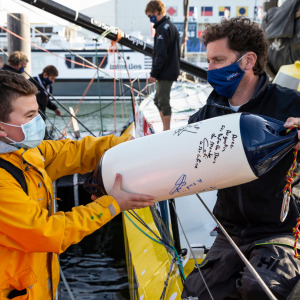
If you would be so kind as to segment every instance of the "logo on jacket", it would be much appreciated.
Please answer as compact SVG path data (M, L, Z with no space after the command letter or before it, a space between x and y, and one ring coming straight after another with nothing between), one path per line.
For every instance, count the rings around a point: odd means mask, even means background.
M157 39L163 39L163 36L160 34Z

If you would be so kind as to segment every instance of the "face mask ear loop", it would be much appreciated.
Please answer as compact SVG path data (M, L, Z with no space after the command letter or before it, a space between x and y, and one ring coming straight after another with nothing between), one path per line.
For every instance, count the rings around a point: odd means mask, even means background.
M0 123L10 126L15 127L22 127L20 125L16 125L10 124L0 121ZM7 139L9 141L11 142L8 144L12 145L17 142L15 142L15 141L6 136L6 137L3 138Z

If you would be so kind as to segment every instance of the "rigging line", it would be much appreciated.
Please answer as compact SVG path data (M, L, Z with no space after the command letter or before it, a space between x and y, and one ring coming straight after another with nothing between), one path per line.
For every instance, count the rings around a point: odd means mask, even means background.
M2 29L20 39L40 49L45 52L49 53L50 54L66 61L68 61L77 65L83 66L83 67L91 69L97 69L97 66L77 54L77 55L75 53L71 53L75 55L73 56L78 56L79 57L90 64L91 66L86 65L61 56L50 51L38 45L27 40L13 32L4 27L0 26ZM101 71L101 72L111 78L113 78L115 77L101 69L98 70ZM115 78L117 80L119 80L119 78Z
M55 129L57 131L63 136L62 132L57 128L54 124L46 115L47 114L43 114L45 113L40 109L39 108L39 113L44 116Z
M25 71L24 72L25 74L41 87L44 91L45 92L46 92L49 97L50 95L52 99L58 104L71 116L72 116L70 112L64 107L65 106L61 104L51 93L37 82L30 74ZM79 123L90 133L94 136L96 136L87 128L86 128L84 124L75 117L74 117L78 122ZM2 27L1 25L0 28ZM4 53L7 55L5 52Z
M130 76L129 71L126 60L125 59L123 54L122 56L116 47L116 49L117 51L120 56L122 57L126 67L126 69L128 76L130 84L131 89L132 99L133 112L135 115L135 99L133 89L133 83ZM119 34L119 29L118 32ZM135 118L134 121L135 123Z
M85 90L82 97L76 107L75 110L74 114L76 115L89 90L95 79L96 75L98 75L98 70L99 70L96 66L96 71L93 76ZM106 54L101 61L99 65L99 69L101 67L104 62L106 57L108 53L106 53ZM65 133L66 132L71 124L72 120L71 116L68 124L65 129ZM96 60L97 58L97 51L96 53ZM101 110L100 111L101 113Z
M2 26L0 26L0 28L13 35L21 40L22 40L42 50L43 51L55 56L59 58L67 61L72 62L75 64L86 67L92 69L94 69L94 67L88 66L84 64L82 64L78 62L65 58L46 49L34 43L29 41L13 32L6 28ZM100 70L104 73L106 73L102 71L103 70ZM108 75L107 73L106 75Z
M49 19L47 20L51 22L52 23L54 23L63 27L65 27L72 31L74 31L76 30L72 28L67 25L60 23L56 20L49 18L48 15L52 15L44 10L47 14L45 14L44 13L43 18ZM26 9L30 14L35 13L37 15L39 15L39 13L33 10L32 7L29 8L21 2L20 1L10 0L12 1ZM83 36L87 37L88 39L92 39L92 37L82 32L78 31L76 32L78 32ZM58 17L59 19L63 20L62 18ZM5 10L3 7L3 6L1 7Z
M160 242L160 243L166 247L167 251L171 253L173 250L174 252L174 248L165 241L154 232L141 218L134 210L127 211L131 214L129 215L131 215L140 223L154 235ZM142 231L141 228L140 230Z
M214 299L208 286L205 280L203 275L196 258L193 250L190 244L186 234L183 228L182 224L178 215L176 211L176 208L174 202L171 202L171 204L172 204L178 221L187 243L192 255L195 262L195 264L198 270L198 272L200 275L209 295L212 300Z
M269 299L276 300L276 298L257 272L244 255L241 251L228 234L224 228L207 206L203 200L199 195L200 194L196 194L196 195L203 205L208 212L217 224L230 243L236 251L237 253L248 268L248 269L252 274L258 282L269 298Z
M165 279L163 291L161 295L160 300L164 300L165 299L166 291L168 284L168 283L172 269L173 269L173 265L174 265L176 261L176 257L175 259L174 255L170 265L166 280Z
M147 229L158 239L156 241L156 239L152 237L144 231L135 223L131 219L127 214L126 212L123 212L133 225L145 235L152 240L157 243L160 244L165 247L166 251L170 253L174 259L175 256L178 262L178 267L181 278L185 279L185 277L182 265L180 259L176 250L175 247L171 246L159 237L156 234L151 228L146 225L142 219L140 221L134 214L133 216L132 211L134 212L134 210L132 210L130 211L126 211L129 213Z
M28 76L40 86L47 94L49 97L50 95L52 99L58 104L71 116L72 116L72 115L65 106L58 101L54 96L43 87L31 76L25 71L23 72ZM89 133L95 137L95 136L81 121L74 116L73 116L77 121L77 122L85 128Z

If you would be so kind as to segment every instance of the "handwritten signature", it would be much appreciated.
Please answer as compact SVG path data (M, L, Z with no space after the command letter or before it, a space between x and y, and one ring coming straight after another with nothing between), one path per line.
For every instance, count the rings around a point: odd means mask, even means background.
M172 195L177 192L179 193L182 188L186 185L186 175L184 174L179 177L179 178L176 182L174 188L168 193L171 195Z

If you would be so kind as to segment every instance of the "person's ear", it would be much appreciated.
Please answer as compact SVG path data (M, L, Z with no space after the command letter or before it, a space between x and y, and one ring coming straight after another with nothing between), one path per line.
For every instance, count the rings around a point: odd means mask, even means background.
M3 125L0 123L0 137L6 137L7 135L7 134Z
M257 55L253 52L248 52L245 57L246 59L246 65L245 69L248 70L249 70L253 69L256 63L257 59Z

